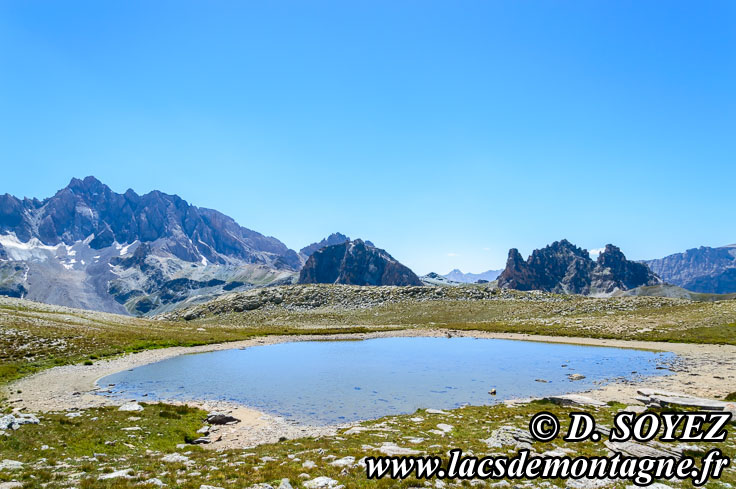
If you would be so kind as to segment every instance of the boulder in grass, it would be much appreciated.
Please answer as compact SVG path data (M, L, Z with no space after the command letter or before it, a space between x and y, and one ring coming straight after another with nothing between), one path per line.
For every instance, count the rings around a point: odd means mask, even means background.
M31 414L19 413L11 414L0 417L0 431L11 429L16 431L21 425L28 424L38 424L40 423L39 419L35 416Z
M132 472L132 469L128 468L103 474L98 477L98 480L107 480L119 478L129 479L133 477L129 474Z
M637 399L647 403L659 405L663 407L688 408L696 408L700 410L711 411L728 411L729 403L720 401L691 396L681 393L665 391L647 388L641 388L636 391L643 397ZM733 402L730 406L733 407Z
M336 489L343 486L338 486L339 482L326 476L321 476L311 480L304 482L303 486L307 489Z
M6 459L1 461L0 462L0 471L7 470L15 470L22 469L23 467L23 463L18 461Z
M164 456L161 460L168 463L182 463L187 464L191 462L189 458L184 455L177 453L171 453Z
M589 397L577 394L567 394L563 395L557 395L545 397L544 400L563 406L579 406L583 407L587 406L596 407L602 407L606 406L606 403Z
M127 412L136 412L143 411L144 408L139 404L136 402L129 402L120 406L118 410L120 411Z

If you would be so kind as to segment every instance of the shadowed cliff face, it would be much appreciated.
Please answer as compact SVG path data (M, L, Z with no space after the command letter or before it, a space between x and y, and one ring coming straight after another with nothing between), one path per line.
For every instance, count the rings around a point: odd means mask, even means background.
M736 244L719 248L703 247L688 250L683 253L673 254L661 259L651 260L644 262L666 282L695 292L724 294L736 292Z
M510 250L506 268L497 279L500 287L521 290L540 290L559 293L590 294L610 294L617 290L626 290L645 285L653 285L661 282L649 269L646 265L627 260L619 248L609 244L599 256L597 261L593 261L586 250L579 248L565 239L538 250L534 250L531 256L525 261L516 249Z
M408 268L397 261L383 250L366 244L361 239L325 247L313 253L307 261L300 274L299 283L332 283L358 285L423 285L418 277Z

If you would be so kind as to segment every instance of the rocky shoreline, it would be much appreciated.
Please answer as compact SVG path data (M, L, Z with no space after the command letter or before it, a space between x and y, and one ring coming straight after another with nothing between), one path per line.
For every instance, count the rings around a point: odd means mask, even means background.
M668 392L677 392L698 397L721 398L733 391L736 384L736 347L725 345L704 345L542 336L515 334L499 334L471 331L405 330L358 334L339 334L327 336L304 335L298 336L273 336L235 342L193 347L179 347L147 351L96 362L92 365L74 365L53 368L15 382L6 387L6 394L14 412L76 411L98 406L119 405L131 399L110 398L99 394L108 388L97 385L100 379L111 374L180 355L298 341L352 340L384 337L453 336L508 339L664 351L675 353L679 357L672 375L648 378L643 380L618 380L582 394L603 402L616 401L628 404L635 403L641 389L652 389ZM227 413L239 419L239 423L214 427L210 434L213 442L205 446L217 449L244 448L277 441L284 438L290 439L308 436L324 436L334 434L341 426L310 426L300 425L238 404L204 401L186 403L211 412L215 411Z

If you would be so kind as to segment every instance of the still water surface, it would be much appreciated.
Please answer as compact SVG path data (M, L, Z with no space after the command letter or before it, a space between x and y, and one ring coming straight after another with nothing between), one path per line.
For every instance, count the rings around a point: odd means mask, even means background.
M376 418L387 415L413 412L419 408L451 409L466 404L478 405L489 404L505 399L530 397L586 390L617 378L636 378L670 373L655 367L668 363L673 354L623 349L494 339L402 337L373 339L361 341L317 341L288 343L180 356L115 374L100 380L100 385L115 384L112 395L149 400L224 400L233 401L301 423L321 425ZM571 381L567 376L574 373L585 375L583 380ZM495 397L487 393L492 387L498 391Z

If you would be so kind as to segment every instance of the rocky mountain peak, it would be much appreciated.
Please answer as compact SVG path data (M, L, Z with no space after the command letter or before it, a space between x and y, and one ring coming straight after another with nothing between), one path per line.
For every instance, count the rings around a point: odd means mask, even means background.
M298 270L302 262L296 253L277 240L240 226L232 219L214 210L192 206L177 195L170 195L156 190L140 196L130 189L123 194L118 194L91 175L83 179L73 178L67 186L35 207L31 201L23 201L7 195L0 198L0 234L13 233L23 242L35 236L45 245L72 244L89 238L90 246L96 249L108 247L114 243L129 244L137 241L155 243L154 248L164 250L185 261L197 262L205 258L208 262L225 263L231 257L265 265L276 264Z
M92 175L82 179L72 178L68 185L44 200L20 199L8 194L0 196L0 294L21 294L30 299L56 304L115 312L150 313L166 309L194 297L212 296L228 291L277 282L291 282L302 265L302 258L279 241L241 226L231 218L215 210L193 206L180 197L155 190L141 195L130 189L120 195Z
M325 247L328 246L336 245L351 241L351 238L339 232L335 232L318 242L309 245L301 249L299 253L305 260L316 251ZM366 241L365 243L371 246L374 246L372 242Z
M592 294L609 294L617 290L626 290L643 285L652 285L661 282L646 266L627 260L619 248L609 244L594 263L588 252L563 239L541 249L534 250L526 262L516 249L510 249L506 268L498 278L500 287L522 290L540 290L559 293Z
M350 241L350 238L342 233L337 232L331 234L327 237L318 242L313 243L301 249L299 253L306 258L310 256L316 251L327 246L337 245L345 242Z
M301 271L298 283L330 283L360 285L422 285L420 279L408 268L397 261L384 250L375 247L359 239L325 247L314 252L308 259Z

